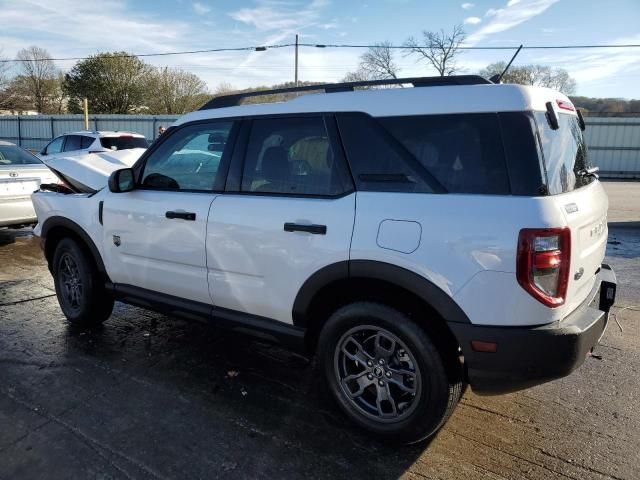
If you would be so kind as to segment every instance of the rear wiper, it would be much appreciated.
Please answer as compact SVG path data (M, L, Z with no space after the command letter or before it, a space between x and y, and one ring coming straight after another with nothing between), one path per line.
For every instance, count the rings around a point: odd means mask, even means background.
M595 166L587 169L582 169L577 172L578 177L579 176L584 177L592 176L597 179L599 178L598 171L599 173L599 167Z

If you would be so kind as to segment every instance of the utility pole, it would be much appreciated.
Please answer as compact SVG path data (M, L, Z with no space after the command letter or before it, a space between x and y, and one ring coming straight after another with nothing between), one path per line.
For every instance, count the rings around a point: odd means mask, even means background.
M295 86L297 87L299 86L298 77L298 52L299 40L299 36L300 35L296 34L295 39Z
M88 111L88 99L84 97L83 102L84 124L84 128L85 130L89 130Z

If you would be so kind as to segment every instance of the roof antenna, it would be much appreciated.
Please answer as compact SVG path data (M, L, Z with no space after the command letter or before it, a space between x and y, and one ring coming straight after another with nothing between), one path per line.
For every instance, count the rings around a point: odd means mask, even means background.
M492 76L490 79L493 83L500 84L501 80L508 70L512 64L518 54L523 47L522 43L514 54L502 73L501 74Z

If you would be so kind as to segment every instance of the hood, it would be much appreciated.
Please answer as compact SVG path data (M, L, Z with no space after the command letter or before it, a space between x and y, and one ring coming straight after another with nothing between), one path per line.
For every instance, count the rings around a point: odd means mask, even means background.
M90 153L53 158L44 160L45 164L74 189L82 193L93 193L105 187L112 172L119 169L132 167L146 149L137 148L108 152Z

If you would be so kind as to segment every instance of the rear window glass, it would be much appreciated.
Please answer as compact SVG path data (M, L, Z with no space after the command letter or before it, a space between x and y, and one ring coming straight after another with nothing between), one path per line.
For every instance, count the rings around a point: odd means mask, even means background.
M120 150L138 148L148 148L148 143L145 138L129 136L121 136L117 137L101 137L100 140L102 146L107 149L114 150Z
M0 145L0 167L4 166L8 166L42 164L42 163L38 158L17 146L9 145Z
M380 118L380 122L449 193L487 194L510 194L509 178L506 166L499 122L497 114L492 113L474 114L430 115Z
M562 113L559 114L559 127L556 131L551 129L545 113L536 111L535 116L547 177L548 192L552 195L569 192L586 185L595 180L593 176L580 174L591 166L587 156L587 148L576 116Z

